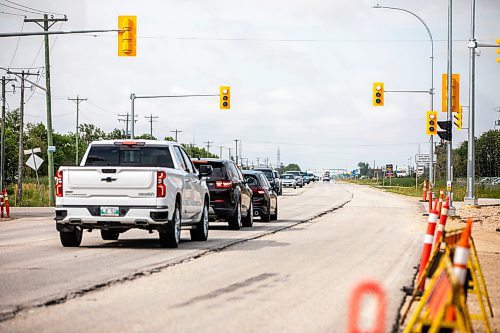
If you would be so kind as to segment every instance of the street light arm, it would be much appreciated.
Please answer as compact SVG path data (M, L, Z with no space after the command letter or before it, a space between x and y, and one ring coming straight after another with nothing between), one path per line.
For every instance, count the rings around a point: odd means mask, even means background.
M416 14L408 10L401 8L385 6L382 6L378 4L375 6L372 7L375 8L390 9L395 10L402 11L412 15L415 17L423 24L427 31L431 41L431 56L433 59L433 37L431 32L429 28L422 18Z

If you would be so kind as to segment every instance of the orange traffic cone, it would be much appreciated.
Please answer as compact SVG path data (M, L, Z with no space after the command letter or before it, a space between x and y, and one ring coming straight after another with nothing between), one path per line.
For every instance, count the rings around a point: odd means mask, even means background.
M427 201L427 182L428 181L424 180L423 187L423 193L422 200L423 202Z
M4 199L3 192L4 194L3 190L1 193L0 191L0 218L3 218L4 216Z
M420 280L424 271L426 265L429 259L431 254L434 235L436 227L437 217L438 213L434 210L429 211L428 224L426 235L424 237L424 244L422 252L421 260L419 268L418 280ZM422 283L421 288L422 292L424 289L425 283ZM432 200L431 203L432 205Z
M454 268L453 270L457 278L457 281L463 286L465 283L467 272L467 264L470 253L470 244L469 239L471 235L472 223L472 219L468 219L466 228L462 233L461 238L457 244L454 255L454 259L453 262Z
M441 211L443 203L444 195L444 191L442 190L440 190L440 192L438 204L437 210L438 212L438 220L441 216Z
M449 196L447 196L444 204L442 207L441 211L441 215L439 219L439 223L437 226L437 231L435 239L436 244L440 242L442 234L445 228L445 225L447 220L447 216L449 208Z
M4 200L6 215L7 218L10 218L10 205L8 196L7 189L4 189Z

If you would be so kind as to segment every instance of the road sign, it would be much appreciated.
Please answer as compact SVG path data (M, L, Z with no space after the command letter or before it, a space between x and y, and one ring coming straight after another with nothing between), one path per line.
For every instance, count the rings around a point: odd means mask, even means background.
M24 150L24 154L31 154L40 153L41 151L41 149L39 148L31 148L33 149Z
M393 168L393 164L387 164L386 167L386 177L393 177L394 175Z
M28 159L26 163L26 165L33 169L33 170L37 171L38 169L44 161L44 160L37 155L36 154L32 154Z
M416 154L415 156L415 160L417 165L428 165L430 162L430 154Z
M48 147L47 151L50 152L55 152L56 151L56 147L54 146L48 146Z

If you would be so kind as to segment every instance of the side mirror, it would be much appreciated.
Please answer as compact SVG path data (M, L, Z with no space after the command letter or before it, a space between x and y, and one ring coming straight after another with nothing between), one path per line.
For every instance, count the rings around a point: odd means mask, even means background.
M211 175L213 171L213 169L211 165L200 165L199 168L199 174L200 178L203 177L207 177Z

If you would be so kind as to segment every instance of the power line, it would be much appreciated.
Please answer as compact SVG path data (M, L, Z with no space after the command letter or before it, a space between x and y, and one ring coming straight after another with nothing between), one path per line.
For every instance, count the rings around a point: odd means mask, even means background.
M1 11L0 12L2 14L10 15L14 16L25 17L25 15L12 13Z
M10 64L9 65L9 69L10 67L11 66L13 62L18 49L19 44L21 39L21 37L19 37L17 43L12 57L11 60ZM21 32L23 32L25 22L23 21L22 23Z
M296 143L284 142L262 141L249 140L245 140L246 142L255 143L270 144L274 144L294 146L299 146L322 147L372 147L395 146L401 146L412 145L423 144L423 142L418 142L396 143L391 143L369 144L341 144L337 145L321 144Z
M43 14L51 14L64 16L64 14L62 14L54 12L44 11L33 8L28 6L22 5L18 3L8 0L3 0L5 1L12 4L16 5L16 6L32 10L39 12Z
M23 12L30 13L34 14L41 15L41 13L27 10L18 8L4 4L0 3L0 6L4 6L8 8L9 8Z

